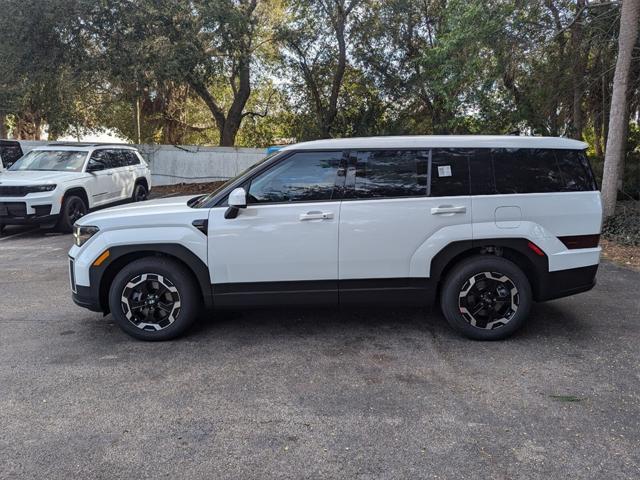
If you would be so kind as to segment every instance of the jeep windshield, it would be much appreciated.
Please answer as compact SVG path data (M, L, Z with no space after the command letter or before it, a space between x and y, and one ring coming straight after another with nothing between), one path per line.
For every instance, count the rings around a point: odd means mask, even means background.
M88 153L80 151L60 150L32 150L14 163L8 170L13 171L52 171L81 172Z

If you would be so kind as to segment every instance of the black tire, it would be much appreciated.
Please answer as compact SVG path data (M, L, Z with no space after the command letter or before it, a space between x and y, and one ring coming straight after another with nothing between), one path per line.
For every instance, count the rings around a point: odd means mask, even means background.
M58 221L56 225L57 230L64 233L68 233L72 232L74 223L88 212L88 208L84 199L79 196L71 194L72 195L65 196L62 205Z
M159 257L147 257L135 261L125 266L115 277L110 287L109 296L109 305L113 318L123 331L140 340L155 341L169 340L180 336L194 323L201 309L201 299L198 286L190 271L181 264L171 259Z
M133 202L137 202L147 200L148 194L148 190L144 184L142 183L136 183L133 190L132 199Z
M530 284L526 276L518 266L505 258L489 255L478 255L463 260L452 268L442 286L440 298L442 312L452 328L468 338L480 340L499 340L508 337L521 327L527 319L532 303L532 293Z

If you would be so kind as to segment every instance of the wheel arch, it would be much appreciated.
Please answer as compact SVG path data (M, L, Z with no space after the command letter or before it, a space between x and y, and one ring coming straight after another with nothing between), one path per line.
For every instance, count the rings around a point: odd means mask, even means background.
M140 244L142 245L122 246L109 248L109 255L104 263L98 267L93 266L90 273L91 285L96 285L100 306L103 312L109 313L108 299L109 289L117 273L126 265L132 261L142 258L151 257L160 257L169 258L180 263L192 274L198 285L204 305L208 308L212 308L212 293L208 268L202 260L184 246L176 244Z
M430 277L438 283L438 292L443 280L454 266L468 257L480 254L501 256L515 263L527 277L532 288L534 299L538 300L543 292L542 284L548 273L548 258L535 253L529 246L531 242L524 238L501 238L499 239L488 239L454 242L449 244L436 255L431 262Z
M146 177L139 177L135 180L134 185L135 188L135 185L142 184L149 192L150 186L149 188L149 183Z
M63 195L61 200L61 204L63 204L66 198L72 195L78 196L83 199L88 210L92 207L91 202L86 190L82 187L76 186L77 187L72 187L66 190Z

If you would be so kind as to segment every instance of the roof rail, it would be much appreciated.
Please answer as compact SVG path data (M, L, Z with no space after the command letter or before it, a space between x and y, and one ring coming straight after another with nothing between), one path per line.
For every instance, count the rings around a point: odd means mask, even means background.
M47 146L68 146L72 147L73 146L88 147L97 146L98 144L93 143L71 142L54 142L52 143L48 143Z

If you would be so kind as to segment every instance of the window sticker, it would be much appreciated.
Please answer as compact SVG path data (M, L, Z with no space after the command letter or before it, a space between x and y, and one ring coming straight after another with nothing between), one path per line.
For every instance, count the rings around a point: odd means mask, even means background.
M446 165L444 166L438 166L438 176L441 177L451 177L452 175L451 165Z

